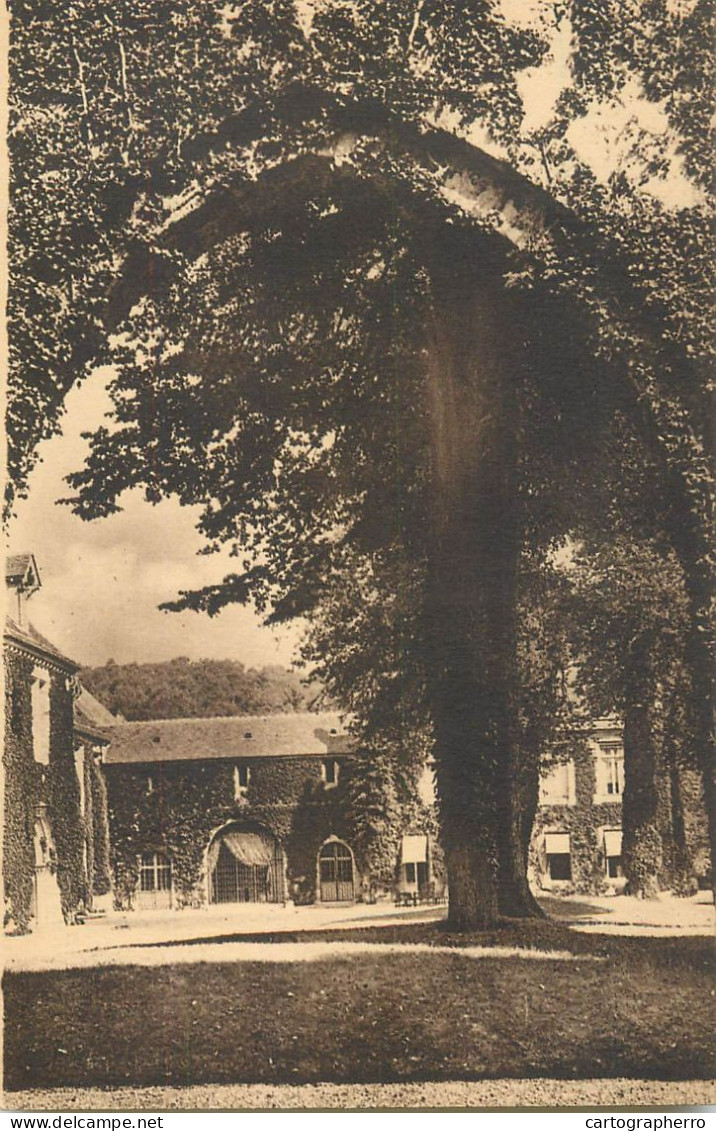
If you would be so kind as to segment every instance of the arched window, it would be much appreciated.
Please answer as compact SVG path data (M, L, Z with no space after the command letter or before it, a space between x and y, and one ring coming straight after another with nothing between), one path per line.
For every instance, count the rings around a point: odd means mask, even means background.
M249 827L233 824L219 831L210 843L207 854L207 873L209 880L209 898L211 903L279 903L284 901L284 856L280 843L270 832L257 826Z

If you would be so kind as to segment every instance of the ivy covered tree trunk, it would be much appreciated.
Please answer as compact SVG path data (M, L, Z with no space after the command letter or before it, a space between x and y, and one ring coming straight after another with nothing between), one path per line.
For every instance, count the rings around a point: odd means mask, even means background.
M434 726L438 789L449 890L449 922L455 930L479 929L494 923L499 914L501 878L510 894L510 907L527 901L526 873L514 795L516 695L516 585L520 535L516 486L516 444L515 371L509 354L510 326L497 272L462 261L460 245L447 243L444 238L430 265L435 309L428 347L427 387L431 458L426 607L428 690Z
M669 882L661 886L667 886L678 896L691 896L698 890L698 883L695 875L692 856L687 841L684 806L682 792L680 768L675 761L670 761L667 771L667 787L669 791L670 811L670 851L668 863L668 874L664 878Z
M110 845L107 789L101 768L96 759L92 758L90 766L90 776L92 796L93 844L94 848L92 882L94 895L99 896L107 894L111 889Z
M657 781L658 767L658 753L655 739L653 713L646 691L635 686L633 696L625 711L624 726L624 788L622 812L622 864L626 880L626 893L644 899L655 899L659 890L659 878L662 868L662 839L659 829L659 801Z
M716 901L716 747L714 740L713 711L713 664L711 635L706 629L709 605L708 600L708 586L704 583L702 599L694 612L687 653L693 687L693 707L695 718L696 751L702 775L704 800L708 823L711 863L712 890Z
M67 676L57 673L52 676L50 694L51 729L48 780L47 808L57 852L57 881L60 892L62 910L66 923L74 923L87 889L87 878L84 859L84 839L85 827L81 809L80 788L75 767L73 741L73 697L67 686Z
M498 901L500 913L508 917L544 917L544 913L532 893L528 883L527 870L531 837L539 801L539 751L523 749L518 752L515 758L506 764L510 776L505 783L505 788L509 795L510 820L500 839L499 850L499 884Z

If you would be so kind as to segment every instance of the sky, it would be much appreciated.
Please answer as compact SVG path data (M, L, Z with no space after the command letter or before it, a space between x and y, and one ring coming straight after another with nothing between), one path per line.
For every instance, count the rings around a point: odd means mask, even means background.
M198 514L170 499L152 507L138 491L121 497L122 513L88 523L56 501L70 493L63 476L80 468L87 445L80 433L98 427L111 404L105 388L112 371L100 370L68 396L63 433L45 442L40 449L41 458L30 477L28 498L19 502L9 530L10 552L34 552L43 588L31 597L27 609L28 619L61 650L84 665L101 665L111 658L118 663L160 661L175 657L233 659L252 667L270 664L290 665L300 636L300 629L267 630L250 608L233 605L212 618L200 612L172 613L159 611L158 605L177 596L179 590L216 582L237 569L237 561L221 555L196 556L204 543L194 527Z
M10 550L34 552L44 584L28 608L29 619L58 647L83 664L155 661L181 656L237 659L249 666L292 662L302 629L266 630L251 609L233 606L211 619L205 614L160 612L156 606L177 596L179 590L214 583L236 568L235 560L220 555L198 556L203 541L195 529L196 513L171 499L151 507L138 492L122 497L123 513L87 524L55 501L67 494L64 475L81 467L86 444L79 435L98 426L111 406L105 387L111 372L98 370L84 385L74 389L67 400L63 434L42 444L39 462L29 481L29 498L18 503L9 534ZM577 154L603 182L619 168L671 208L695 204L695 190L684 175L675 140L667 177L645 184L634 162L634 139L640 128L658 137L667 134L668 122L661 107L648 103L634 84L617 99L593 106L573 127L569 140ZM571 84L571 29L566 19L555 25L551 0L499 0L507 20L528 25L545 17L552 24L551 47L540 66L524 71L518 84L524 107L523 133L527 136L547 124L560 92ZM476 127L469 138L476 145L490 148L490 139ZM688 5L693 0L670 0L672 5ZM440 121L445 128L457 128L456 122Z

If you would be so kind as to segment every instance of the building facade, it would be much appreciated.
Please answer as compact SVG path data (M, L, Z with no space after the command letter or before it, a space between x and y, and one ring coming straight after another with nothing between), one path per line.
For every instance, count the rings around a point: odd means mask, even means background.
M92 908L95 899L109 891L106 793L102 777L101 760L108 741L99 725L111 717L86 693L80 707L81 690L77 678L78 664L62 654L27 621L26 600L40 587L39 571L32 554L9 557L5 568L13 615L6 618L4 637L5 696L4 773L4 860L5 930L21 933L76 921Z
M367 787L361 771L365 764L336 714L295 713L282 715L164 720L116 724L109 733L110 744L105 758L116 906L143 910L237 903L345 903L374 899L395 889L417 896L436 891L441 878L431 815L417 797L390 816L379 811L372 820L355 800Z
M120 908L144 910L241 903L345 903L397 896L404 900L445 897L445 873L438 838L430 771L425 774L410 799L389 811L381 808L379 795L367 800L368 760L357 751L338 714L294 714L120 723L103 732L109 743L103 762L107 784L115 904ZM530 880L535 892L596 894L624 890L621 856L621 810L624 785L624 763L621 726L618 719L599 719L588 738L568 754L545 762L530 855ZM699 838L698 821L690 839L697 859Z
M614 717L597 720L585 742L577 744L568 754L545 760L540 783L540 801L532 838L530 856L530 878L534 890L594 894L623 891L625 884L621 861L622 847L621 811L624 788L624 753L621 721ZM677 789L683 808L684 834L693 875L705 883L711 868L700 776L696 771L679 769ZM669 830L672 826L674 783L665 771L661 785L664 837L664 888L670 887L674 869L669 858L675 847L669 844Z

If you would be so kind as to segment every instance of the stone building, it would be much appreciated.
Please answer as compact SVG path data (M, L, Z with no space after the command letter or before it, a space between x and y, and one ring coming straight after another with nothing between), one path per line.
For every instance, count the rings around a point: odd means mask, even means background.
M532 886L538 891L596 893L623 890L625 883L621 863L621 816L624 785L624 753L621 721L612 717L597 720L585 742L576 745L569 755L545 760L540 785L540 801L531 843L530 868ZM694 875L704 882L711 869L705 815L699 775L696 771L679 770L679 787L684 809L685 838ZM663 785L665 805L664 826L671 825L671 815L669 811L671 784L665 774ZM664 847L667 866L669 848L667 836ZM669 887L668 866L663 882Z
M378 797L375 815L355 801L368 786L361 772L364 762L335 713L295 713L264 716L178 719L122 723L109 730L110 745L105 759L116 904L124 908L154 909L223 903L266 902L337 903L373 899L394 889L416 895L435 891L439 882L439 854L435 848L431 815L417 796L388 812Z
M615 718L598 722L586 743L577 747L570 756L545 760L541 777L539 807L532 838L531 869L533 886L538 890L595 892L608 889L620 890L624 884L621 866L621 804L624 780L624 760L621 725Z
M109 744L103 761L108 791L115 903L122 908L149 909L249 902L349 902L401 895L405 899L442 896L445 890L441 851L437 839L432 773L426 771L409 800L387 809L377 796L366 806L366 761L335 714L300 714L123 722L104 732ZM598 893L623 890L621 859L621 809L624 780L622 733L618 719L599 719L586 741L576 744L569 755L545 761L530 856L530 879L535 891ZM698 861L699 828L694 822L690 843Z
M76 921L109 891L107 807L100 762L108 741L102 728L112 718L77 682L78 665L38 632L27 619L26 603L41 585L38 567L31 553L8 557L5 568L11 614L6 617L4 636L5 691L4 780L4 859L5 929L20 932Z

